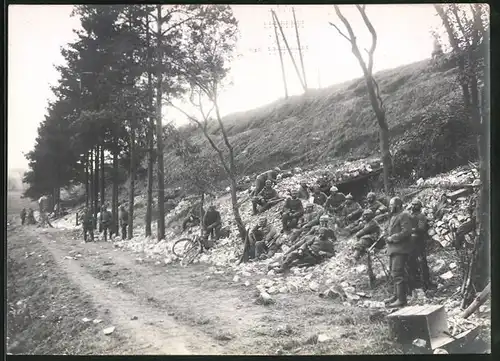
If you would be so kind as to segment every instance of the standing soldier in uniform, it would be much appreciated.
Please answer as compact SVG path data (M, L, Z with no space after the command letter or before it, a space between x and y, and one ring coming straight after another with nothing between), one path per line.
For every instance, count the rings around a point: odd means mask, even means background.
M346 196L341 192L339 192L337 187L333 186L332 186L330 190L330 195L327 200L324 206L328 213L332 215L337 215L339 214L346 199Z
M207 211L204 216L203 221L204 230L207 236L211 236L213 240L217 241L220 237L220 232L222 225L220 212L217 211L214 205L210 205Z
M407 301L408 281L405 271L408 265L409 256L413 252L412 235L412 218L410 213L403 209L403 203L400 197L393 197L390 201L389 205L391 216L388 227L388 233L384 240L387 245L387 252L390 258L390 267L391 273L394 283L394 295L388 299L384 300L388 307L400 307L406 305Z
M25 224L26 216L27 215L26 208L23 208L20 214L20 216L22 224L23 225Z
M299 220L304 214L304 210L302 202L298 197L298 191L294 189L291 193L291 197L287 199L284 205L282 215L282 232L288 232L291 228L295 228L298 224Z
M112 213L108 210L106 205L103 205L101 210L101 214L100 216L101 218L102 230L104 234L104 241L107 241L107 236L109 230L110 236L111 239L112 237L112 232L111 225L112 217Z
M127 229L128 225L129 217L128 211L126 210L124 205L121 205L120 208L119 214L119 218L121 230L122 240L125 240L127 237Z
M82 225L84 238L84 242L87 242L87 233L91 234L90 235L91 242L94 242L94 228L95 224L93 215L91 211L91 210L86 207L85 207L83 211Z
M32 208L30 208L28 209L27 218L27 225L35 225L36 223L35 217L34 216L34 212Z
M272 170L270 170L261 174L257 176L254 190L251 195L253 196L257 196L261 191L267 183L267 181L271 181L271 184L276 184L278 175L281 173L281 169L278 167L276 167Z
M437 287L431 283L429 269L427 259L427 252L426 250L429 225L427 217L421 212L422 206L422 202L416 198L412 202L412 214L413 228L412 237L414 245L414 252L411 256L410 269L410 277L415 276L417 273L416 267L419 267L422 280L422 284L424 291ZM416 287L416 284L409 285L412 291Z

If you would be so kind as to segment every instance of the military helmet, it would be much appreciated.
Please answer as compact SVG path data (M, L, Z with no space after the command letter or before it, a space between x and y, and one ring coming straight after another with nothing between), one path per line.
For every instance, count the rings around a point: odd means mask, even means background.
M376 198L376 196L374 192L370 192L367 194L367 198L369 199L372 198Z
M308 209L313 209L314 207L312 203L308 203L310 204L307 204L305 208Z
M345 198L348 200L353 200L353 196L350 194L348 194Z
M278 174L277 179L277 180L281 180L282 179L282 175L280 174Z
M319 220L321 221L319 222L328 222L330 219L328 215L322 215Z
M272 185L272 181L270 180L266 180L265 183L265 185Z
M422 207L422 202L418 199L413 199L411 203L412 205Z
M403 204L403 203L400 197L396 196L392 198L391 197L390 203L393 203L397 205L402 206Z
M276 167L275 166L274 171L278 172L282 172L281 171L280 167Z
M338 188L334 186L333 185L330 189L330 192L338 192Z

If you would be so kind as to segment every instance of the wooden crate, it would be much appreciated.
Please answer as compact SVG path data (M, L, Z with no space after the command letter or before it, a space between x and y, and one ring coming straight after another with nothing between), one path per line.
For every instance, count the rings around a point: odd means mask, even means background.
M444 307L439 305L425 305L423 306L409 306L387 316L389 322L390 334L397 342L404 344L411 344L415 339L419 338L425 340L429 348L433 349L443 344L444 340L450 338L446 334L448 330L447 316Z

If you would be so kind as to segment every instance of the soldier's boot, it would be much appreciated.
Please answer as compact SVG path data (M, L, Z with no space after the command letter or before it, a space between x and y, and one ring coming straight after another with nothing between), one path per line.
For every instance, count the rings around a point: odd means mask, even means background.
M393 307L391 308L401 307L405 306L407 303L407 285L404 283L397 285L397 299L393 302L387 305L387 307Z
M398 297L397 294L397 286L394 286L394 294L390 297L386 299L385 299L382 301L386 304L391 303L396 301Z

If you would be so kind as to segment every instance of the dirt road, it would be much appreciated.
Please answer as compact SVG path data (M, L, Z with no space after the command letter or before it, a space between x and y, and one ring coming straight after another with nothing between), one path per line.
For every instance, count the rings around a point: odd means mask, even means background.
M9 270L8 301L14 313L19 312L19 301L23 301L30 314L28 319L9 314L9 353L152 354L346 354L373 353L400 353L399 349L388 339L386 325L369 310L343 305L338 301L321 299L314 293L275 295L276 303L269 306L255 304L255 287L233 282L231 274L209 275L207 265L196 265L185 268L142 260L138 256L116 248L109 242L83 243L79 234L72 230L23 227L12 220L8 230L8 264ZM104 335L103 330L112 326L116 328L111 335ZM319 334L328 336L326 342L316 343ZM83 322L84 317L90 320L101 319L101 323Z

